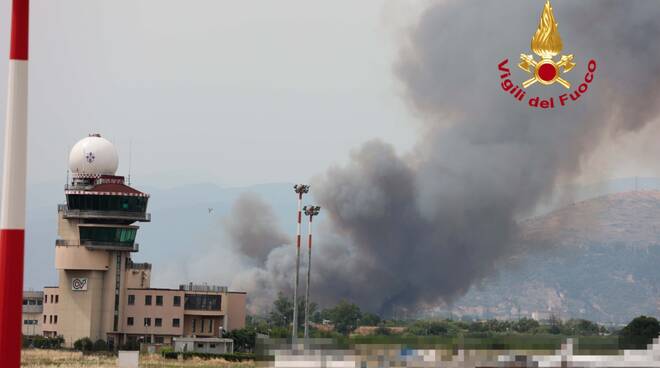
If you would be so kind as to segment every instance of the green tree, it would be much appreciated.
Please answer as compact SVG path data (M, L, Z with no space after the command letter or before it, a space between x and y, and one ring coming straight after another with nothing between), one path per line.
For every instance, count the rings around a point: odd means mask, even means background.
M269 320L272 325L278 327L282 327L287 328L289 324L292 320L293 312L293 305L291 300L285 297L283 293L280 292L277 299L273 303L273 308L270 313Z
M333 323L336 331L344 335L346 335L353 331L358 325L361 315L360 307L355 304L342 300L334 307L323 311L322 315Z
M280 292L277 299L273 302L273 308L268 318L269 322L272 326L289 328L293 318L293 304L292 299L287 298L284 294ZM305 311L304 298L299 298L298 303L298 327L299 329L303 328ZM309 305L310 320L314 321L314 317L317 313L318 305L314 302L310 302Z
M248 327L241 329L236 329L229 332L229 333L225 336L234 340L234 348L236 352L253 352L256 342L256 335L257 333L255 327Z
M641 316L634 319L625 327L620 331L620 335L623 339L623 344L627 347L643 348L647 344L651 343L653 339L658 337L660 333L660 324L656 318L644 316Z
M581 319L572 319L567 321L560 326L561 333L565 335L578 336L591 336L598 335L600 331L600 326L593 322L587 320Z
M380 316L377 315L369 312L364 312L360 320L360 325L363 326L377 326L380 324L381 320Z
M413 322L406 330L407 334L418 336L442 336L449 335L458 331L455 326L451 326L449 321L424 321L422 320Z
M539 328L539 323L535 320L528 318L523 318L519 320L513 325L513 329L517 332L522 333L530 333L534 331L535 329Z

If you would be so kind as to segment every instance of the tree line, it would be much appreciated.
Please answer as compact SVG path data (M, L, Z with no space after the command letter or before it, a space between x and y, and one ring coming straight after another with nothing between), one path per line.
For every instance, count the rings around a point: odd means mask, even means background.
M522 318L518 320L501 320L465 321L445 319L413 320L387 320L373 313L362 311L357 304L343 300L334 306L319 310L317 303L310 303L310 336L317 338L321 337L328 338L349 336L362 326L372 327L368 332L373 335L433 336L452 337L493 337L511 335L601 336L610 335L621 336L623 348L643 348L660 334L660 324L656 318L643 316L637 317L621 330L612 329L586 319L575 319L563 320L553 317L543 323L529 318ZM289 338L291 334L293 311L293 301L280 293L274 302L270 312L262 316L248 316L245 329L230 331L226 336L235 339L234 347L238 351L253 351L257 334L275 338ZM304 301L299 300L299 318L298 322L299 336L303 335L304 309Z

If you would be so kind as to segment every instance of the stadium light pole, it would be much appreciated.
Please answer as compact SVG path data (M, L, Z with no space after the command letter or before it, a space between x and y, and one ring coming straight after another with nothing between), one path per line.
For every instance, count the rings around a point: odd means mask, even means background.
M309 330L308 326L309 322L309 299L310 293L311 271L311 264L312 242L312 229L313 217L318 215L320 211L321 207L319 206L305 206L304 211L305 215L309 217L308 228L308 259L307 278L306 289L305 306L304 329L304 335L305 341L309 336Z
M2 367L15 368L20 367L22 297L24 260L24 240L25 218L27 147L27 100L29 0L13 0L11 14L11 32L7 103L4 145L4 162L2 184L3 182L0 212L0 359Z
M297 206L297 226L296 249L296 263L294 287L293 305L292 338L292 345L297 342L298 312L297 294L299 285L300 252L301 242L301 231L302 209L302 199L303 195L309 192L310 185L297 184L293 187L298 199Z

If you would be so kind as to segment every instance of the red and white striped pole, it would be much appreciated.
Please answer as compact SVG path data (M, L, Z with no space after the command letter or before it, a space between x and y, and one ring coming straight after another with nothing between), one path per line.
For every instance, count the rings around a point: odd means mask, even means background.
M307 278L306 287L305 306L304 329L304 337L306 340L309 336L309 309L310 295L311 273L311 263L312 241L312 229L313 217L319 214L321 206L305 206L304 211L305 215L309 217L308 230L308 261Z
M292 344L295 344L297 339L298 317L298 296L297 296L299 284L300 253L301 241L301 231L302 209L302 198L304 194L309 192L309 185L299 184L294 185L294 190L298 195L297 231L296 242L296 263L295 278L293 302L292 340Z
M27 143L27 103L29 0L12 0L11 34L7 105L4 147L4 160L0 214L0 359L3 368L20 368L23 273L24 263L24 242L26 187Z

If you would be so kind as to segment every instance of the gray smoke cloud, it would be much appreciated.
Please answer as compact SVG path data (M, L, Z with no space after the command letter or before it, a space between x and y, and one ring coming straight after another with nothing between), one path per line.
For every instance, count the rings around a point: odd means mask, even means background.
M657 119L660 106L660 8L656 2L600 0L573 2L554 0L555 14L564 43L563 53L574 53L578 66L564 77L576 88L583 80L590 57L597 61L596 78L585 95L565 108L545 111L532 109L503 92L497 64L507 57L516 84L529 77L516 67L520 53L531 53L529 46L544 2L447 0L430 5L407 35L394 70L400 80L404 98L420 117L423 134L413 151L399 155L391 145L378 141L367 142L353 153L351 162L345 166L331 168L313 183L312 192L329 222L317 232L313 281L315 299L328 304L345 297L370 310L387 313L394 307L410 308L450 301L466 292L473 284L496 271L499 262L514 254L518 220L552 195L557 185L568 182L581 172L583 164L596 147L629 132L637 131ZM265 289L291 291L293 248L270 254L262 267L243 274L236 282L254 290L247 290L257 300ZM555 96L567 92L562 86L530 87L528 95Z
M225 232L228 236L233 245L237 247L239 252L254 260L259 264L263 264L272 250L281 245L290 243L289 237L286 234L279 230L277 218L268 203L254 193L244 193L235 202L231 210L231 216L226 217L223 222Z

